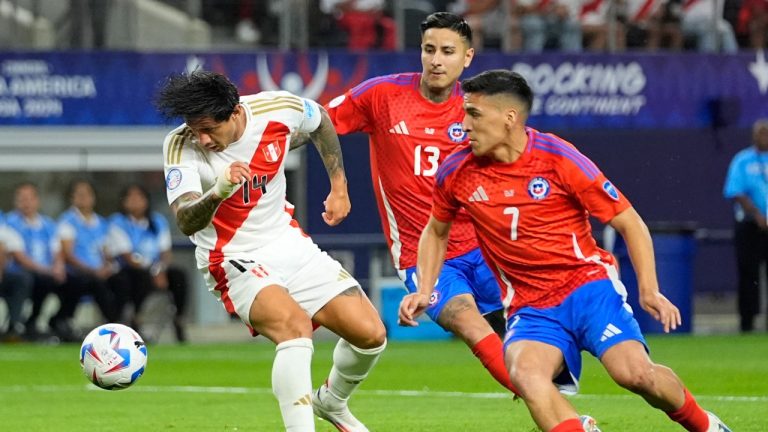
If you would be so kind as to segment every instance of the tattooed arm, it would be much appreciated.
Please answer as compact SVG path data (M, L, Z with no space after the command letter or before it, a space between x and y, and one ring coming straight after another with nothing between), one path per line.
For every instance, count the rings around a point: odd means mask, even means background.
M322 217L328 225L334 226L341 222L349 213L351 206L349 199L341 149L339 139L332 122L326 110L321 107L321 122L319 128L309 134L322 159L331 183L331 191L325 202L325 211Z
M215 195L212 190L202 194L195 192L189 192L182 195L171 204L171 209L176 218L176 221L179 228L185 235L190 236L203 229L211 223L214 213L223 199Z
M289 150L294 150L304 146L310 141L310 136L308 133L298 132L294 132L291 139L290 146Z
M217 179L216 184L202 195L197 192L189 192L182 195L171 204L171 209L176 218L177 225L184 234L189 236L207 227L211 222L220 203L234 194L242 184L250 178L250 168L245 162L234 162L225 169Z

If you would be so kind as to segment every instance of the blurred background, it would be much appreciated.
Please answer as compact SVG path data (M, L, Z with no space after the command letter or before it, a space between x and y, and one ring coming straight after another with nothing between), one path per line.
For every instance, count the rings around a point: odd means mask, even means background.
M15 208L15 190L21 182L33 182L39 194L39 212L56 220L70 205L66 187L73 179L86 178L95 188L96 212L106 217L120 210L121 192L128 184L141 184L149 193L149 206L171 220L173 264L187 276L187 294L180 319L175 322L173 311L180 306L162 292L151 296L139 312L149 338L162 342L249 339L247 329L226 314L206 289L195 269L191 243L174 227L165 197L161 150L164 135L175 126L158 117L152 105L153 92L166 74L203 68L227 74L244 94L282 88L324 104L364 80L377 75L421 70L419 23L431 12L446 10L464 15L474 28L477 56L464 77L492 68L512 68L525 76L537 94L530 126L565 137L591 158L629 198L651 227L656 245L662 290L680 307L687 325L681 331L700 333L737 333L743 330L737 308L737 268L733 244L734 206L722 193L729 162L737 152L751 145L753 122L768 115L768 64L763 51L768 33L768 0L139 0L0 0L0 209L8 216ZM288 160L289 200L296 205L296 217L308 233L352 272L378 305L393 336L406 339L443 338L448 336L427 324L402 333L391 317L403 291L391 268L370 184L367 137L353 135L342 139L354 212L339 227L327 228L320 217L327 186L325 171L313 148L292 152ZM58 310L58 298L48 295L32 331L13 327L5 302L0 301L0 328L6 341L60 341L47 319ZM80 297L72 330L75 336L106 319L90 294ZM625 262L627 257L610 232L595 222L595 237ZM753 331L766 330L765 294L761 296ZM658 331L644 312L635 309L645 331ZM21 314L28 317L33 306L26 300ZM632 296L632 275L622 274Z

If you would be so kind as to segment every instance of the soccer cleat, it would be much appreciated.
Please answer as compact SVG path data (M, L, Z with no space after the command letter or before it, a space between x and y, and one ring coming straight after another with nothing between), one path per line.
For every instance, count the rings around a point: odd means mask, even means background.
M348 407L346 401L342 401L335 397L329 392L326 384L323 384L314 394L312 400L313 411L315 415L331 423L341 432L369 432L369 430L358 420L353 416Z
M730 428L721 421L716 415L712 413L707 411L707 415L709 419L709 427L706 432L732 432Z
M601 432L601 430L597 427L597 423L595 419L590 416L586 415L580 415L579 419L585 432Z

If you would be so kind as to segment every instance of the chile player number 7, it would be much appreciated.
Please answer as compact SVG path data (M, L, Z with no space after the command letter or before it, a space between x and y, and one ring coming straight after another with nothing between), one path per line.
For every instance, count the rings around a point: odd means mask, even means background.
M512 215L511 227L510 232L510 237L512 241L517 240L518 232L519 210L517 207L508 207L504 209L504 215Z

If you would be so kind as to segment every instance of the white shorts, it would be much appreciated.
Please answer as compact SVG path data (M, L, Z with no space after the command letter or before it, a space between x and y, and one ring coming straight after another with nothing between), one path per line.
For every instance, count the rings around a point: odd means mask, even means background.
M200 269L203 275L209 290L221 301L228 313L236 313L245 324L250 328L249 312L254 299L263 288L272 285L278 285L287 289L289 294L311 318L332 299L342 292L360 284L339 263L323 251L298 229L289 229L273 242L248 254L239 253L232 256L226 256L221 264Z

